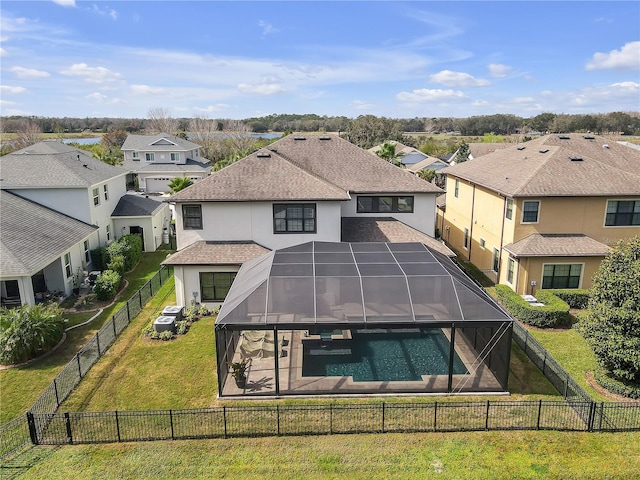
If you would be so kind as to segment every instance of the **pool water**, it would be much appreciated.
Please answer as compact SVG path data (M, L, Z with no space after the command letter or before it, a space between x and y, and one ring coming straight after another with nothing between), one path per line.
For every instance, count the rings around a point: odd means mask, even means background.
M413 329L398 331L389 330L377 331L358 330L352 331L352 340L338 342L329 340L304 345L302 375L307 376L352 376L355 382L372 381L411 381L422 380L421 375L448 375L450 342L439 327L430 329ZM453 374L466 374L468 371L458 355L454 353Z

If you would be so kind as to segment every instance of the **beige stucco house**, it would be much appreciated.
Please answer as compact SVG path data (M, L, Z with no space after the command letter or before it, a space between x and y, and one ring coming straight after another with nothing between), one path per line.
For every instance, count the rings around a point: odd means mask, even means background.
M540 288L590 288L592 277L609 248L619 240L640 234L640 151L600 136L573 133L565 135L550 135L490 153L479 158L447 168L446 203L440 202L438 227L445 242L497 282L509 285L520 294L533 293Z

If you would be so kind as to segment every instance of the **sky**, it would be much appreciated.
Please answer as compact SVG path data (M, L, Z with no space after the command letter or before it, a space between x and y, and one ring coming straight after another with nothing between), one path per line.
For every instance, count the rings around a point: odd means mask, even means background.
M640 111L640 1L498 1L354 1L158 1L2 0L0 7L0 114L60 117L107 117L148 118L150 110L161 108L172 116L241 119L277 114L313 114L354 118L368 114L393 118L434 117L468 117L477 115L512 114L529 118L544 112L575 114Z

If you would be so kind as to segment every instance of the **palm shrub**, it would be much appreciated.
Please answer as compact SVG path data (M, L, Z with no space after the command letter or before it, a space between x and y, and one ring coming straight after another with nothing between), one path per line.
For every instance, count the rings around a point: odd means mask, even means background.
M24 362L37 356L49 350L59 342L64 332L63 310L55 303L39 304L34 306L26 305L12 309L0 308L0 364L12 364Z

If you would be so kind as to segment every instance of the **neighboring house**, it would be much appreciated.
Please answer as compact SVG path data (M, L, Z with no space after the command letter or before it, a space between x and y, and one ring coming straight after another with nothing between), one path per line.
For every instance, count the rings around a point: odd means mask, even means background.
M433 238L435 227L435 196L442 192L439 188L334 135L289 135L171 196L168 201L175 203L177 243L178 252L165 262L175 267L177 301L186 305L193 299L205 303L221 302L222 296L214 293L215 289L227 289L244 260L259 256L265 251L288 247L311 241L341 242L348 231L349 241L419 241L448 254L452 253ZM237 250L246 248L250 246L242 259L237 257ZM213 271L227 275L202 275Z
M121 197L112 215L115 232L119 237L130 234L137 234L142 236L143 242L143 251L155 251L160 244L166 243L171 220L171 212L168 204L143 195L130 193Z
M1 173L0 188L11 192L81 221L98 227L97 236L91 243L90 249L105 245L116 239L111 219L111 215L119 200L126 192L126 170L120 167L109 165L92 157L87 152L57 141L43 141L0 158L0 167Z
M399 142L392 140L385 142L394 145L395 145L395 151L402 166L409 168L410 165L414 165L429 158L429 156L421 152L416 148L407 146ZM377 155L377 152L383 147L380 145L370 148L368 151Z
M90 262L90 245L98 245L98 228L55 211L5 190L0 190L0 281L0 300L2 306L16 306L44 301L52 296L68 296L76 285L73 280L82 280L82 271L86 271Z
M592 284L592 277L610 246L619 240L640 234L640 151L616 143L603 137L577 134L550 135L490 153L478 159L447 168L446 208L440 205L444 214L441 233L447 244L460 253L493 279L510 286L520 294L529 294L540 288L589 288Z
M128 182L131 186L137 176L138 187L147 193L161 193L170 191L168 184L175 177L186 177L195 182L204 178L211 172L211 166L209 160L200 156L200 145L176 136L161 133L154 135L129 135L121 148L124 154L124 161L123 166L132 172Z
M469 153L466 160L472 160L496 151L513 146L513 143L468 143ZM454 166L457 163L464 163L455 161L459 152L459 149L450 155L442 159Z

